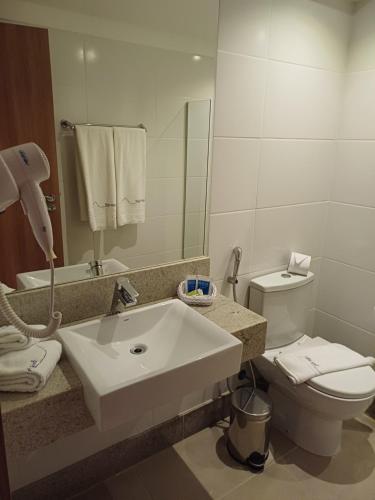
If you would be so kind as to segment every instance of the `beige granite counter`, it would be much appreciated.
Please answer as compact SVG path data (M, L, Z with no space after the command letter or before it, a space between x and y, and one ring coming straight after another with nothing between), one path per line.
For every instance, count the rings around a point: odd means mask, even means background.
M31 394L19 393L0 393L1 414L3 423L7 452L8 456L24 454L53 442L60 438L84 429L94 424L93 420L84 403L82 384L67 359L63 357L56 368L47 384L40 392ZM256 357L263 353L265 347L266 319L223 296L218 296L212 306L206 307L193 307L197 311L241 340L244 344L242 361L245 361Z

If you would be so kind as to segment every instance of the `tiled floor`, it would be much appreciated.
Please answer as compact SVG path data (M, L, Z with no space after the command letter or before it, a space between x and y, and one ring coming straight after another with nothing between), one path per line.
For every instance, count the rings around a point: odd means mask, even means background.
M75 498L75 500L208 500L212 499L237 500L375 500L375 421L364 415L359 419L350 421L345 424L342 451L332 459L315 456L297 447L277 431L273 431L271 441L271 454L265 470L262 474L254 475L231 459L226 450L224 434L227 424L223 422L212 428L208 428L151 457Z

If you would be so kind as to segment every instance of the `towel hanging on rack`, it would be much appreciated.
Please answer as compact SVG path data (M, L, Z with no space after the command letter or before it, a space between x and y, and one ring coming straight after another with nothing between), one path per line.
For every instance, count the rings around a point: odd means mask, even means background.
M116 211L116 183L114 159L113 130L107 127L76 125L75 130L76 139L77 179L81 217L81 220L89 220L90 227L92 231L117 228Z
M116 179L116 195L117 225L122 226L128 224L144 223L145 219L145 193L146 171L146 135L145 130L137 128L133 128L113 127L114 150Z

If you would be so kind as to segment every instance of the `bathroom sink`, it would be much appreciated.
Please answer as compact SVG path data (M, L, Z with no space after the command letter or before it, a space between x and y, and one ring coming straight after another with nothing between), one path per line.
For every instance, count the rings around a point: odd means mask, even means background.
M239 371L243 344L230 334L179 300L173 299L165 302L139 308L134 310L60 329L59 334L67 355L83 384L86 403L99 429L106 430L141 415L146 411L159 406L223 379Z
M55 280L56 284L87 279L92 276L90 268L88 263L84 263L80 264L55 268ZM19 290L42 287L49 285L50 279L50 272L49 268L44 270L40 270L17 274L17 289ZM106 259L102 261L103 267L103 274L106 275L124 272L130 269L129 268L115 259Z

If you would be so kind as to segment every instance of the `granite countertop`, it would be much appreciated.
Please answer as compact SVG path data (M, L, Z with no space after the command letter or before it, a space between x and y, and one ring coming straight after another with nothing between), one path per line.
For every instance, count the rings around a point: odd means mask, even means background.
M0 393L1 414L3 425L8 456L25 454L35 449L45 446L58 439L94 425L93 420L84 402L83 389L81 382L67 359L63 356L54 371L45 387L37 393ZM243 350L242 361L246 361L264 353L267 322L264 318L223 296L218 296L210 307L194 306L193 308L200 313L238 338L243 342ZM40 428L40 432L35 431Z

